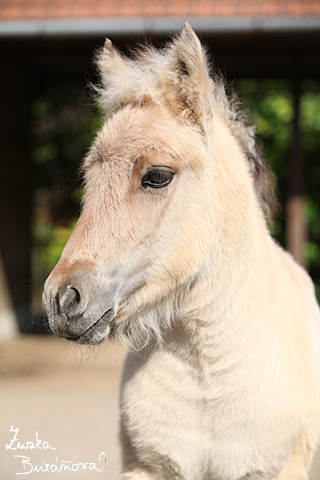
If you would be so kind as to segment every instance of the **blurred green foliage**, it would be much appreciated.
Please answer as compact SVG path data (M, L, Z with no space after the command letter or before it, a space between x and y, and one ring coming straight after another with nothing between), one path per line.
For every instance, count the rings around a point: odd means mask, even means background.
M72 231L79 213L82 195L81 180L79 176L79 168L96 132L102 126L102 119L94 102L88 93L76 87L65 88L60 85L38 96L33 105L33 122L32 126L34 142L33 153L35 199L33 233L34 244L33 253L33 268L35 291L35 309L39 304L40 293L44 279L58 261L64 246ZM291 81L283 79L269 79L265 80L244 79L234 82L233 87L238 93L244 108L249 111L257 127L257 132L261 140L266 158L278 178L278 197L281 205L285 205L289 190L290 178L290 161L292 154L293 126L294 107ZM309 233L309 238L305 248L310 273L320 294L320 83L314 80L308 80L302 84L301 109L300 117L302 152L307 176L306 211ZM271 227L273 236L285 246L285 212L284 207Z
M289 193L291 177L291 160L293 153L293 123L294 111L293 86L291 81L283 79L277 80L260 80L244 79L235 82L234 86L242 101L244 108L250 111L257 128L257 134L261 139L266 159L271 166L277 177L278 192L278 199L283 208L273 226L272 235L285 247L285 206ZM305 253L308 265L308 270L316 285L318 299L320 302L320 82L315 80L307 80L302 83L299 120L301 135L301 153L303 160L306 177L306 217L308 228L308 240L305 246Z

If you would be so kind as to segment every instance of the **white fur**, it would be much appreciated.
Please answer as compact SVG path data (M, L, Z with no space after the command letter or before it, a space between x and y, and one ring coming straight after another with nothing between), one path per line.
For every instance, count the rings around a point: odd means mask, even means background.
M272 190L265 167L256 149L252 128L228 102L221 83L210 79L204 51L191 28L186 24L171 45L160 52L147 48L133 61L120 56L108 40L98 62L102 78L101 97L110 118L98 136L84 164L86 191L83 213L58 265L49 278L44 296L52 328L66 337L66 315L55 307L58 292L72 279L87 302L80 325L95 326L93 319L112 308L114 313L110 325L87 338L94 344L110 333L121 341L129 339L135 347L126 360L121 389L121 437L123 453L123 480L304 480L319 436L320 412L320 317L313 286L307 274L270 237L263 212L269 212L268 193ZM168 187L156 191L141 188L141 179L147 170L156 165L172 169L177 173Z

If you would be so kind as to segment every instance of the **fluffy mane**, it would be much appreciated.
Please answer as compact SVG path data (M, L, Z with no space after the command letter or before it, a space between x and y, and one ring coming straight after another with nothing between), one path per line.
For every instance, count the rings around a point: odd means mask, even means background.
M126 57L116 50L111 41L107 39L104 46L96 56L96 64L102 81L100 86L95 87L102 106L109 116L129 104L141 106L151 104L167 105L178 116L188 121L201 124L211 108L218 112L225 121L247 158L254 181L256 192L262 209L267 220L271 221L278 207L275 192L275 178L270 168L263 159L262 152L256 137L255 127L248 114L243 110L235 92L229 98L226 93L225 80L211 69L205 50L189 25L185 23L181 31L171 43L162 49L156 49L152 46L148 45L139 46L133 53L133 58ZM200 90L208 92L202 96Z

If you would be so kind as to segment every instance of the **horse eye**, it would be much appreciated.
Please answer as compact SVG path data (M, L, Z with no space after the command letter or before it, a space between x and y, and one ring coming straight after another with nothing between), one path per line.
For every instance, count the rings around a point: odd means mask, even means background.
M141 182L141 186L144 188L150 187L153 188L162 188L166 186L171 182L174 175L174 173L166 170L151 170L144 175Z

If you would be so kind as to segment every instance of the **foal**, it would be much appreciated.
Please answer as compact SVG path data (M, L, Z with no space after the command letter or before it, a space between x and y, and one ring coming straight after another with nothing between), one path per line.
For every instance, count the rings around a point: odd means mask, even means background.
M97 60L102 82L99 96L108 116L83 165L85 192L83 212L59 262L47 280L43 297L52 332L80 344L97 344L111 338L131 343L134 347L126 359L121 390L121 439L123 454L123 480L304 480L318 439L320 414L320 317L313 286L307 274L270 237L266 224L272 205L272 182L266 166L256 148L253 129L235 105L228 102L221 80L211 80L205 53L191 27L185 23L179 35L163 51L144 47L133 61L119 54L108 39Z

